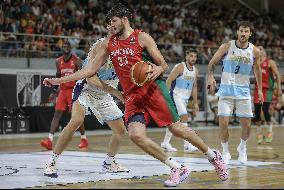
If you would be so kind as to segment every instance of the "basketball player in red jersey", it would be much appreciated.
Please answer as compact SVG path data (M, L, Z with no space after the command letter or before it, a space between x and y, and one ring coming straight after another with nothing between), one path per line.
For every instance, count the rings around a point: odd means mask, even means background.
M43 83L46 85L58 85L64 82L77 80L94 75L104 62L110 56L119 79L125 96L125 122L128 128L128 133L131 140L145 152L164 163L172 169L170 177L165 183L166 186L176 186L185 180L189 174L188 168L178 163L166 154L161 147L146 135L146 127L151 117L160 127L168 126L173 135L188 141L201 150L208 157L209 161L213 164L220 179L227 180L229 176L226 166L219 151L210 149L194 131L181 123L174 105L169 94L169 90L166 86L165 82L161 80L161 75L169 68L157 47L156 43L150 35L140 30L135 30L130 27L129 19L131 19L132 15L128 8L119 3L112 8L108 14L111 24L115 34L104 41L95 58L90 60L90 64L73 74L65 77L50 79L45 79ZM149 76L150 82L141 87L136 86L131 80L130 71L132 65L144 59L151 58L155 64L152 64L152 68L149 72ZM149 52L150 58L145 56L145 52Z
M260 104L258 98L258 88L257 83L254 93L254 101L255 115L255 119L257 127L257 140L258 144L261 144L264 139L266 143L270 143L272 140L272 128L271 119L269 111L270 103L271 105L273 94L275 77L277 82L276 87L277 85L277 90L278 102L281 102L282 91L281 88L281 77L278 70L276 63L272 60L268 58L265 49L261 46L257 47L260 51L261 57L260 57L262 73L262 88L264 100L263 104ZM264 116L266 123L266 128L268 128L266 135L263 135L264 128L261 124L261 108L263 111Z
M52 143L54 134L58 128L59 127L59 123L64 111L68 111L71 112L72 102L72 95L73 89L75 85L75 81L70 81L72 82L68 82L60 84L59 90L58 97L56 102L55 111L51 124L49 136L48 138L43 140L40 142L41 146L46 148L48 150L52 150ZM56 60L56 65L57 69L56 76L58 77L62 77L67 76L75 72L81 68L81 59L71 53L71 46L69 42L67 41L66 40L62 48L63 52L63 55ZM83 125L79 128L81 135L81 141L79 145L79 148L85 148L88 146L88 142L85 134L85 130Z

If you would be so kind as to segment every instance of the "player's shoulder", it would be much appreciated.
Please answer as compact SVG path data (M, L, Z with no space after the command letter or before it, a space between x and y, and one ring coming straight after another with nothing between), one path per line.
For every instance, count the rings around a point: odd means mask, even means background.
M56 57L56 61L59 61L63 59L63 55L59 56L57 59Z
M101 45L103 42L104 44L104 42L106 39L106 37L101 37L103 38L99 38L96 42L95 41L92 45L93 48L98 45Z
M276 63L273 59L269 58L268 57L269 65L276 65Z
M177 63L175 66L175 70L179 71L180 73L184 71L185 66L185 62L179 62L181 63Z
M222 45L218 48L222 50L226 50L230 49L232 41L227 41L229 42L226 42L222 44L220 44Z
M260 55L260 51L258 47L254 45L253 46L253 52L256 57L256 55L259 56Z
M139 39L143 39L152 38L151 35L146 32L142 30L136 30L136 31L138 34Z
M199 70L194 64L193 67L196 73L200 72L199 71Z

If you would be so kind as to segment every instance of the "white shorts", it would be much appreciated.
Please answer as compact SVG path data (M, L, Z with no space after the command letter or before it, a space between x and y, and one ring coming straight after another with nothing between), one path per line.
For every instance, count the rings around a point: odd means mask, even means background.
M174 102L176 106L177 111L179 116L186 115L188 114L187 109L188 100L184 99L183 99L180 97L176 95L173 95Z
M236 99L221 97L219 97L218 106L218 115L221 116L232 116L234 108L235 108L235 113L237 117L252 118L253 116L251 99Z
M88 113L90 109L102 125L105 121L110 121L122 118L123 114L114 101L112 97L108 94L103 97L98 97L93 94L89 91L83 91L80 95L78 99L79 103L85 108L86 113Z

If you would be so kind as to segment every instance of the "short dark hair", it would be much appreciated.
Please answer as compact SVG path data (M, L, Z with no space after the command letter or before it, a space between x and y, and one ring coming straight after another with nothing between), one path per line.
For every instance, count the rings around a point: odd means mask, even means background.
M117 4L113 6L109 12L108 11L106 18L107 16L108 21L109 20L113 17L115 16L120 18L125 17L127 17L130 21L132 18L132 14L130 10L124 5L121 3L117 3Z
M190 48L186 50L185 53L186 55L190 53L194 53L197 54L198 53L196 49L192 48Z
M238 22L238 31L241 26L245 27L249 27L251 31L251 33L254 29L253 24L251 22L247 21L242 21Z

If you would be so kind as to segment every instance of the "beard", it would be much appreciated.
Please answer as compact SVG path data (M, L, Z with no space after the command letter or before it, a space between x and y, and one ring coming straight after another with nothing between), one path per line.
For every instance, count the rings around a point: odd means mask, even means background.
M249 39L244 36L242 36L239 38L239 42L244 43L246 43L248 40Z
M123 33L125 29L125 28L122 24L120 27L119 25L119 29L117 33L116 32L116 36L121 36Z

